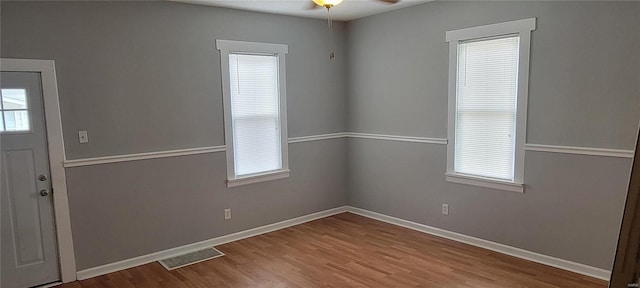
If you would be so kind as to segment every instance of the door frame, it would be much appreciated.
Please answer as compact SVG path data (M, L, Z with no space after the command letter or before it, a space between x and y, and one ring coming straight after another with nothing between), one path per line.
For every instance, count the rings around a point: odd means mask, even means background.
M57 237L60 272L62 282L76 281L76 267L69 208L65 170L63 164L66 159L64 144L55 67L55 60L20 59L0 58L0 72L36 72L41 74L42 89L47 137L48 150L51 178L56 235Z

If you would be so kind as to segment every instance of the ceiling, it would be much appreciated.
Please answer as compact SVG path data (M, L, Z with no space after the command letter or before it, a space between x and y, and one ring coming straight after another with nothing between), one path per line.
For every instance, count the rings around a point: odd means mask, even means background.
M245 10L288 15L322 19L327 19L327 13L326 9L309 9L311 5L311 0L171 0L171 1L206 5L224 7ZM331 9L331 15L334 20L347 21L415 5L431 1L433 0L402 0L395 4L388 4L380 1L370 0L344 0L344 2Z

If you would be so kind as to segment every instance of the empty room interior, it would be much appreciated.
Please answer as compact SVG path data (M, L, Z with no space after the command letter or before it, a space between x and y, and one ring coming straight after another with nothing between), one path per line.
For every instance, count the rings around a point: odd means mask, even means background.
M54 287L68 288L113 287L316 287L617 288L638 287L640 230L640 164L636 153L640 116L640 1L619 1L252 0L98 1L4 1L0 2L0 170L0 284L1 288Z

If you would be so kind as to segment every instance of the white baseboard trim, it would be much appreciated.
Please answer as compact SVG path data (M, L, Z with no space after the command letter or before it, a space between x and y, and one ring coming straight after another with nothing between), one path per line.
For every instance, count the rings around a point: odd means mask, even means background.
M355 207L349 206L347 212L399 226L463 243L501 253L554 267L603 280L610 281L611 271L606 270L574 262L545 255L478 238L414 222Z
M83 280L146 264L167 258L251 237L267 233L319 219L347 212L421 232L501 253L588 276L607 281L610 279L611 271L545 255L470 236L406 220L351 206L343 206L263 226L203 241L161 251L124 260L104 265L83 270L77 272L77 280Z
M348 206L343 206L310 214L295 218L278 222L231 234L203 241L161 251L124 260L83 270L77 272L77 276L78 280L82 280L146 264L167 258L211 247L267 233L319 219L342 213L347 212Z
M49 288L59 286L63 284L63 282L59 281L51 283L50 283L38 286L33 287L35 288Z

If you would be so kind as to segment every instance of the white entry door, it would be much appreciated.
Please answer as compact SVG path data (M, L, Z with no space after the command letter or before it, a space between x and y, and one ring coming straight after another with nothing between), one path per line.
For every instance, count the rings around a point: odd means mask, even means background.
M5 288L26 288L58 281L60 277L53 209L45 124L41 80L40 73L30 72L1 72L0 79L1 96L0 107L0 165L0 219L1 225L0 246L0 287Z

